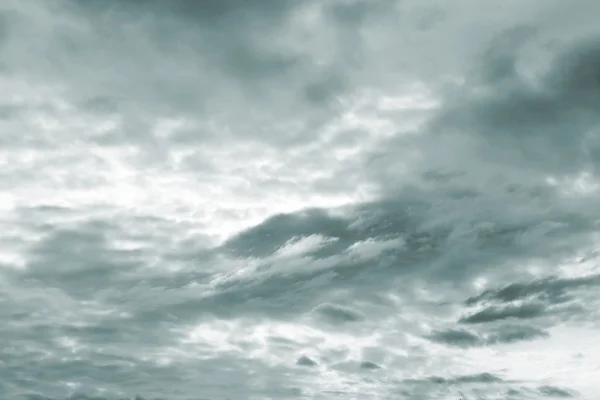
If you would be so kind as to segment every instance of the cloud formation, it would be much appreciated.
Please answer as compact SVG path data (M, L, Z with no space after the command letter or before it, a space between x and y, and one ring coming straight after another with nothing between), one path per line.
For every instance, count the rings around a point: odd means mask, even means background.
M479 333L463 329L447 329L432 332L427 338L435 342L451 346L462 348L477 347L502 344L508 344L517 342L544 338L549 336L548 332L532 326L524 325L509 325L501 325L493 329Z
M58 3L37 1L0 5L0 134L0 297L2 301L0 341L16 345L0 349L0 375L8 377L10 394L27 389L65 397L78 391L105 396L204 393L208 397L244 398L249 392L263 397L374 396L378 399L493 396L504 397L576 396L572 387L597 394L596 380L585 375L597 369L598 287L597 248L600 78L598 3L589 0L576 7L557 0L509 0L500 7L473 0L452 4L383 0L136 1L92 2L71 0ZM588 260L573 262L584 252Z

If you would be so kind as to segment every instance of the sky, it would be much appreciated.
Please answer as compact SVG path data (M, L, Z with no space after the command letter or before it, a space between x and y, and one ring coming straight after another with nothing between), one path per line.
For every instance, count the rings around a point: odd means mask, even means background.
M83 1L6 0L0 4L0 319L0 397L29 400L159 398L166 400L220 399L494 399L595 398L600 391L599 305L600 145L600 3L595 1L523 0L252 0L131 0Z

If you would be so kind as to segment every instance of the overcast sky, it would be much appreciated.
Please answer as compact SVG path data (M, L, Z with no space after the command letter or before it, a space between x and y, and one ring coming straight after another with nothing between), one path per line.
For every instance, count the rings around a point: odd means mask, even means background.
M325 398L333 392L363 398L469 398L486 394L516 398L592 396L600 391L594 375L600 373L598 269L596 252L600 217L600 2L592 0L452 0L201 0L11 1L0 3L0 316L10 327L0 329L0 341L14 343L14 350L0 350L0 368L14 371L0 388L13 396L26 390L24 381L45 397L105 389L104 395L191 397L202 387L218 399L237 399L240 392L275 398ZM119 362L136 367L119 372L101 369Z

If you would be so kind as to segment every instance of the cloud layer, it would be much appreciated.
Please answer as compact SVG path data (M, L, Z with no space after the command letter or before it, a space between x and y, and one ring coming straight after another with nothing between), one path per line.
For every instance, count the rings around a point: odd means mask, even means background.
M506 1L501 7L472 0L446 4L383 0L137 1L10 2L0 6L0 157L0 319L8 322L0 331L0 363L0 394L55 399L81 394L107 399L135 395L183 399L199 392L207 398L353 398L534 398L590 396L598 392L598 285L597 248L600 147L600 34L594 17L600 9L592 0L574 6L558 1Z

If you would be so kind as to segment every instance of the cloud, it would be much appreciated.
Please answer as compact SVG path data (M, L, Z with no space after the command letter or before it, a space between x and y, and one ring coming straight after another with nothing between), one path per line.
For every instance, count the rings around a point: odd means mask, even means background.
M313 360L310 358L306 356L302 356L297 360L296 364L300 366L309 367L311 367L317 365L317 363Z
M594 168L597 161L593 155L597 136L594 109L600 106L600 83L595 72L598 68L597 42L588 39L573 44L565 51L559 52L550 62L551 67L534 87L517 73L515 65L518 57L515 46L507 46L514 54L504 55L498 59L496 46L492 45L483 69L485 81L482 86L474 84L464 98L457 102L458 108L451 108L440 121L440 129L460 129L470 132L486 146L494 146L496 157L502 157L501 162L513 162L553 174L573 174L585 168ZM495 68L502 64L506 70L490 72L490 63ZM523 43L522 33L513 32L507 32Z
M597 301L594 296L590 297L590 289L598 285L599 281L597 274L572 277L558 277L554 276L538 279L528 282L515 282L498 289L488 289L476 296L468 298L465 303L473 307L478 307L477 311L471 312L460 319L461 323L487 323L511 318L522 319L530 319L542 317L550 317L556 324L558 320L573 318L580 314L589 314L593 310L586 304ZM507 336L517 338L524 333L512 332L505 332ZM588 318L594 318L591 313Z
M535 35L537 30L527 25L508 30L497 37L483 54L481 62L464 81L443 98L437 114L430 120L422 134L408 138L399 137L391 139L388 149L401 152L410 157L412 173L428 174L431 170L464 175L460 181L454 177L453 182L464 184L468 176L478 185L481 180L505 179L512 183L532 185L536 179L541 185L546 176L575 176L583 171L594 171L598 164L595 155L598 139L596 110L600 105L600 84L597 77L598 61L597 52L599 36L572 39L554 51L551 57L533 62L539 70L539 63L547 63L547 67L533 78L527 77L520 67L523 52L544 46L543 39ZM378 169L392 167L384 162ZM385 175L385 179L393 181L393 177ZM403 165L400 160L391 165Z
M510 305L499 307L487 307L482 310L461 318L458 322L472 324L485 323L514 318L515 319L531 319L545 315L546 309L543 304L524 304L522 305Z
M454 347L465 348L499 345L500 344L507 344L549 337L548 332L532 326L508 324L509 325L501 325L495 328L479 333L463 329L453 329L437 330L425 337L434 342Z
M504 381L501 378L493 374L489 373L479 373L481 374L466 375L449 378L442 377L436 376L432 376L426 380L430 382L436 384L445 384L456 385L468 383L499 383ZM418 383L412 380L406 380L407 383Z
M192 6L184 2L129 1L99 6L73 1L50 7L40 2L15 9L20 23L8 27L7 67L14 73L10 84L23 81L45 95L37 104L21 104L19 109L42 119L52 141L35 136L36 145L59 146L62 155L55 165L69 165L70 170L86 171L87 178L64 176L61 199L80 204L82 195L74 196L74 187L86 186L85 201L100 202L91 191L116 199L120 206L134 207L148 213L195 219L220 240L275 214L313 206L326 208L373 199L373 190L394 195L415 186L436 185L426 176L451 176L439 189L420 193L425 203L459 204L458 198L471 197L472 207L439 211L461 221L472 208L499 204L517 220L530 210L540 213L539 203L553 204L552 191L535 177L525 181L520 166L510 177L518 182L501 182L496 190L496 203L469 182L483 182L496 173L511 174L482 154L475 133L462 141L438 132L446 122L454 130L482 131L481 126L493 124L476 107L502 108L495 99L479 99L471 86L517 91L501 82L514 80L514 67L504 80L493 75L493 64L514 65L511 40L519 40L519 29L496 41L486 53L481 49L518 16L523 25L538 23L539 5L523 3L492 13L471 0L455 8L423 6L417 2L364 2L264 1L250 5L236 0ZM448 96L439 82L458 77L483 52L486 60L474 78ZM406 139L402 121L423 107L432 103L424 114L435 117L418 135ZM474 35L461 28L479 20L482 9L486 17L486 34ZM412 100L385 112L382 98L397 99L400 91ZM35 197L58 201L43 184ZM14 190L11 202L22 204L24 192ZM81 133L78 147L70 140L73 129ZM512 204L522 203L525 209L518 213ZM30 126L17 126L11 131L30 130ZM545 189L534 201L527 196ZM556 5L552 2L547 13L554 15ZM507 194L509 185L521 193ZM24 40L33 51L22 51ZM471 121L460 116L475 114Z
M316 314L327 321L337 324L340 324L360 321L364 319L364 316L352 309L352 308L334 304L324 303L316 307L313 311Z
M357 152L378 139L353 112L355 92L362 90L349 79L369 57L359 55L365 48L356 37L361 24L372 24L372 17L394 12L396 3L383 1L376 7L357 2L290 1L249 3L236 1L212 2L191 7L187 2L124 1L97 6L71 0L54 6L39 2L7 9L15 23L7 24L5 73L0 80L3 92L16 94L2 100L7 119L2 143L14 150L1 156L2 164L13 165L1 177L11 188L6 204L13 205L44 201L76 207L110 201L112 207L126 207L147 214L194 219L219 241L272 215L313 206L335 206L356 201L368 189L359 167ZM33 169L53 176L44 183L36 182L33 197L24 189L36 179Z
M432 341L458 347L472 347L481 345L484 343L481 337L475 334L463 329L455 330L457 329L447 329L449 330L438 331L434 331L428 338Z
M561 388L547 385L538 388L538 391L542 394L547 397L564 398L569 398L573 397L573 396L572 392Z
M551 304L556 304L565 302L570 300L568 293L569 291L596 286L600 284L600 275L589 275L580 277L570 278L551 277L534 280L529 282L515 282L501 288L487 290L477 296L467 299L465 303L468 305L473 305L487 301L496 301L504 303L520 300L532 299L541 299L546 301Z
M307 210L294 214L284 214L273 216L259 225L246 230L231 238L221 246L223 251L230 252L237 256L246 257L250 256L257 257L264 257L274 253L295 237L307 237L318 235L339 240L347 234L347 222L341 218L328 215L327 210Z
M130 1L94 4L82 1L18 3L0 19L0 45L5 55L0 74L0 148L2 225L18 227L2 245L2 266L18 267L0 277L1 288L17 318L31 318L31 334L44 334L39 350L60 349L60 356L76 349L116 360L123 343L133 345L123 357L141 368L141 359L175 363L161 371L177 382L189 375L173 361L208 355L236 368L249 388L252 372L279 380L267 364L295 366L294 362L331 370L312 387L347 390L343 373L373 368L373 379L395 379L394 372L415 376L422 386L399 396L426 398L451 386L504 387L497 371L481 374L463 369L504 360L502 352L492 354L480 347L545 345L549 326L585 314L588 322L595 316L589 291L597 286L597 275L576 278L557 275L563 261L595 240L598 227L598 32L568 23L584 18L595 27L594 13L553 1L515 1L497 8L474 0L431 6L418 1L291 1ZM463 315L457 326L437 326L441 319L455 320L455 312ZM434 369L447 378L419 379ZM113 370L135 381L132 368ZM188 346L176 341L187 334L196 341ZM506 367L513 372L518 365L507 357ZM144 377L157 373L147 365Z
M492 344L515 343L521 341L525 341L550 337L549 333L541 329L532 326L522 325L505 325L500 327L487 337L487 343Z
M362 47L351 48L354 33L369 15L394 8L381 1L379 7L366 7L360 3L332 2L328 6L312 1L261 1L250 4L235 0L211 1L192 6L186 2L127 1L97 6L72 0L50 8L40 3L20 7L17 12L21 24L11 27L10 38L19 40L26 35L25 29L46 33L45 37L37 37L29 44L41 53L36 57L46 62L37 65L29 55L12 46L7 47L13 57L8 67L12 72L22 67L30 76L67 85L70 93L91 111L101 111L93 105L108 104L113 108L150 115L152 110L158 113L226 113L228 118L232 112L243 114L246 124L253 117L243 107L251 102L255 115L264 114L272 122L283 115L291 118L290 107L305 112L329 107L336 97L349 90L346 77L355 63L351 51L359 53ZM33 11L38 15L32 20Z

